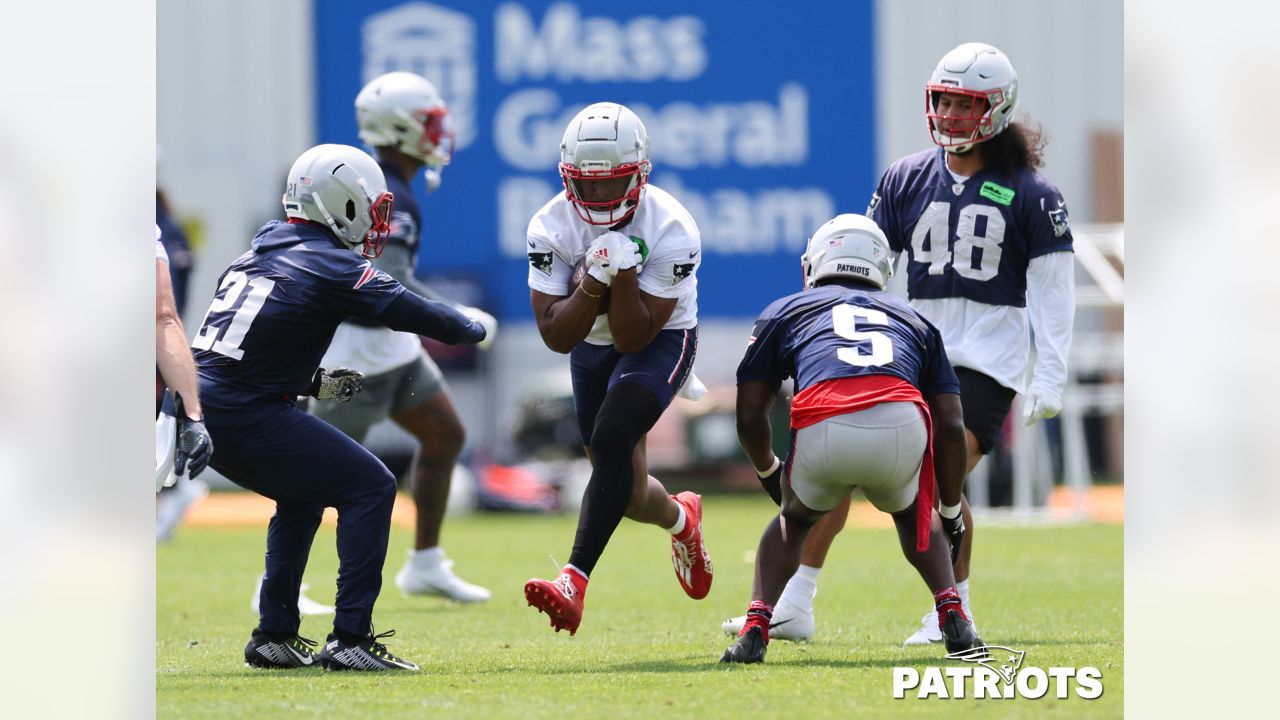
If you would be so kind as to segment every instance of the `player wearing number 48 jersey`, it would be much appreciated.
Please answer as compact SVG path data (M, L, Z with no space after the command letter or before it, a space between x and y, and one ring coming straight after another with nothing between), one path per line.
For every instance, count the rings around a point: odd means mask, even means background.
M260 594L260 621L245 651L245 662L256 667L296 667L318 663L329 669L379 670L417 667L390 654L372 633L372 611L380 590L396 486L394 477L380 461L341 431L296 407L297 395L348 401L361 388L362 374L349 369L321 370L319 365L339 323L349 316L374 321L397 330L430 336L448 343L476 343L485 338L484 328L446 305L424 299L369 264L386 242L393 200L380 167L363 151L343 145L320 145L301 155L291 168L283 200L288 222L271 221L257 232L248 251L235 260L221 277L216 295L193 342L206 424L218 441L210 465L236 483L276 501L276 511L268 526L265 571ZM334 629L320 655L311 654L309 641L299 638L298 594L312 541L326 507L337 508L339 565Z
M1072 238L1065 201L1057 188L1036 170L1043 164L1043 139L1037 127L1011 120L1018 96L1018 77L1008 58L996 48L982 43L965 43L941 58L925 88L927 128L937 147L899 159L883 175L866 211L883 230L894 253L906 253L907 290L913 307L940 329L961 384L968 443L967 473L993 448L1016 393L1022 393L1026 424L1058 414L1067 377L1066 366L1074 313ZM847 506L824 520L810 536L801 568L784 593L776 615L796 619L791 624L813 632L812 598L816 591L816 578L832 540L847 516ZM959 591L969 615L969 565L973 539L969 532L955 568ZM905 644L925 644L943 639L930 612ZM972 519L966 503L939 509L946 516L962 513L971 531Z
M812 524L847 498L852 488L861 486L871 504L893 517L903 552L930 589L950 653L982 644L961 606L951 567L952 550L964 534L963 523L939 522L933 511L936 495L946 504L959 504L965 452L959 386L938 331L903 301L881 291L892 272L889 246L874 222L864 216L840 215L822 226L809 241L802 263L806 290L773 302L758 319L738 371L737 414L739 440L781 512L764 531L757 553L753 599L737 639L722 657L722 662L763 662L771 628L773 610L787 580L798 567L804 540ZM768 412L782 380L794 377L796 394L791 409L791 449L784 465L773 453Z

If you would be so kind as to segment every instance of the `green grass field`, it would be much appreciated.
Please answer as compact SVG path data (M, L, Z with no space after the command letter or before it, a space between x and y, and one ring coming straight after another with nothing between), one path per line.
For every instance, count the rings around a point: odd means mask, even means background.
M668 540L661 530L624 521L592 577L583 624L576 637L552 633L545 616L526 606L521 587L530 576L551 577L556 569L547 555L566 561L577 518L480 515L449 520L443 539L460 575L494 590L494 600L482 606L458 607L436 599L404 598L392 584L412 538L403 528L394 528L375 622L378 630L397 629L387 646L423 667L421 674L329 674L316 669L268 672L245 667L241 652L256 621L248 598L262 563L265 529L182 528L175 542L157 549L156 676L158 716L183 718L277 716L505 718L750 717L766 712L788 717L917 716L978 710L984 717L1115 717L1123 708L1123 528L1099 525L1046 528L978 528L972 603L985 641L1027 651L1024 667L1096 666L1102 671L1105 691L1101 699L978 700L892 699L891 667L945 665L942 647L903 649L900 644L928 605L927 590L900 554L892 530L848 530L836 541L815 600L820 636L811 643L773 642L764 666L726 667L716 662L729 641L718 629L722 618L742 613L749 598L754 548L773 507L762 497L707 498L704 527L717 572L711 596L697 603L684 597L671 571ZM336 565L333 528L325 526L318 535L307 574L313 598L332 603ZM329 630L329 617L306 617L301 634L321 641Z

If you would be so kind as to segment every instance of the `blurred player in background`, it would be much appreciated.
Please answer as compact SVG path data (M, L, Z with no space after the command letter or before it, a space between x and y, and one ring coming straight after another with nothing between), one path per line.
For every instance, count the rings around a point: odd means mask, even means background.
M192 267L192 256L186 234L174 217L164 192L156 186L156 223L158 230L158 250L163 247L173 313L176 322L181 326L181 318L185 310L188 282ZM171 540L187 511L194 503L208 495L207 484L194 479L194 474L178 473L169 483L158 490L156 520L156 541L165 542ZM165 382L157 371L157 413L165 401ZM182 345L183 351L190 354L184 339ZM171 413L163 413L165 417L172 417Z
M940 329L960 382L968 444L966 474L993 448L1016 393L1023 392L1025 424L1054 416L1060 411L1075 308L1072 240L1066 205L1058 189L1036 170L1043 165L1044 139L1038 127L1011 120L1018 96L1018 76L1005 54L984 43L964 43L942 56L926 87L926 117L931 138L938 147L901 158L886 171L866 211L884 231L895 254L906 252L910 304ZM780 600L774 615L807 638L814 630L812 604L818 574L835 534L843 527L848 505L817 525L805 549L803 563ZM965 612L971 619L969 579L973 537L969 531L954 569ZM915 646L943 640L932 611L904 643ZM962 512L970 531L973 523L966 499L960 507L944 506L939 510L946 519ZM1034 335L1034 368L1027 382Z
M365 259L377 256L386 242L394 199L375 160L354 147L322 144L303 153L290 169L283 201L288 222L273 220L257 231L249 251L237 258L221 276L217 292L193 344L208 427L219 440L211 465L234 482L277 502L267 533L266 572L261 586L260 621L244 651L245 662L256 667L300 667L318 662L328 670L418 670L416 665L391 654L372 631L372 610L380 591L396 483L383 463L338 429L296 407L296 396L348 400L361 389L362 375L355 370L318 367L339 323L351 315L450 343L474 343L484 339L485 329L448 306L419 297ZM299 636L298 595L310 548L325 507L336 507L339 569L333 631L318 655L310 650L315 643Z
M354 319L339 326L322 364L355 368L366 375L364 391L349 403L321 401L312 404L312 412L361 443L373 425L389 417L417 439L420 449L409 473L416 514L414 547L395 580L399 589L408 595L439 595L464 604L489 600L491 591L456 577L439 541L454 468L465 442L465 433L441 373L414 334L396 332L378 324ZM423 222L409 183L426 166L429 190L439 185L442 167L450 161L454 138L447 128L447 109L435 86L423 77L408 72L393 72L371 80L356 97L355 106L361 141L371 147L396 200L387 247L372 264L418 294L434 300L442 300L413 276ZM481 349L492 343L497 323L491 315L475 308L454 305L459 311L485 325L488 333Z
M691 598L702 599L710 590L713 568L701 536L701 497L688 491L672 497L658 480L648 475L644 438L689 377L697 347L696 271L701 261L700 231L686 209L665 191L646 183L650 170L648 135L635 113L617 103L597 103L576 114L563 135L559 170L566 189L541 208L530 221L527 238L532 309L543 340L553 351L569 354L574 398L580 434L593 469L582 503L576 536L569 561L555 581L532 579L524 585L527 602L550 616L553 627L575 633L581 621L587 580L622 517L664 528L671 536L673 562L680 585Z
M171 286L168 254L162 242L162 228L156 225L156 365L165 385L170 389L165 395L158 424L164 430L157 433L157 493L161 485L176 478L180 482L189 483L204 470L212 452L212 442L203 420L195 366Z
M751 663L764 661L774 606L786 582L797 569L805 537L815 521L842 502L854 487L861 487L872 505L893 517L903 552L933 593L936 615L950 653L982 645L962 606L952 571L953 546L957 551L964 533L963 519L934 520L935 495L946 505L960 504L966 451L960 388L937 329L901 300L881 291L892 274L891 252L883 234L869 217L842 214L823 225L809 241L802 263L806 289L771 303L757 321L738 372L737 419L740 442L781 512L767 527L758 546L752 599L743 628L720 662ZM791 449L785 468L773 452L769 411L782 381L794 377L796 393L791 409Z

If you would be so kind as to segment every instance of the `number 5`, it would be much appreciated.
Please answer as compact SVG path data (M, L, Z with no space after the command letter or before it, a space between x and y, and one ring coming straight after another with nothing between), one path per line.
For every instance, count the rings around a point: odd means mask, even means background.
M885 326L889 325L887 315L882 311L845 304L832 308L834 332L841 337L853 341L870 341L872 351L868 354L861 354L858 347L842 347L837 350L838 359L851 365L861 367L878 366L892 362L894 357L892 341L890 337L880 332L857 330L857 322L859 318L863 319L867 324Z

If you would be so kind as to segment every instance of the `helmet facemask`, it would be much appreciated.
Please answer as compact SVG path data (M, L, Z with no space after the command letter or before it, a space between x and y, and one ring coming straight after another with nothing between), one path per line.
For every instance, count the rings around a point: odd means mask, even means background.
M634 212L649 173L650 164L647 160L639 163L629 163L613 167L609 161L585 161L578 166L562 162L559 167L568 198L579 216L588 224L602 226L611 226L627 220Z
M450 163L456 139L450 123L447 109L441 106L430 109L419 109L407 114L409 127L398 147L401 152L422 161L429 168L439 168ZM396 111L403 118L406 114L402 111Z
M393 194L388 191L378 196L370 206L369 211L371 226L365 237L362 248L362 256L368 259L377 258L383 251L389 239L391 217L394 199Z
M932 140L938 145L956 153L966 152L976 144L992 138L1007 126L1007 121L997 128L990 108L999 107L1004 103L1004 92L999 89L984 91L967 90L947 85L931 85L926 85L926 113ZM938 111L941 103L943 110Z

